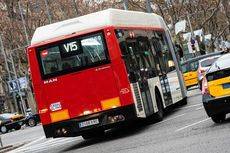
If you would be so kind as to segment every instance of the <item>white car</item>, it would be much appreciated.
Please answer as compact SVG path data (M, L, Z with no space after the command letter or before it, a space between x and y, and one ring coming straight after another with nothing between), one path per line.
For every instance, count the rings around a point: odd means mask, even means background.
M198 77L198 81L200 89L201 89L202 85L202 80L204 76L207 71L211 66L221 55L215 55L217 56L213 56L205 58L200 60L198 64L198 71L197 69Z

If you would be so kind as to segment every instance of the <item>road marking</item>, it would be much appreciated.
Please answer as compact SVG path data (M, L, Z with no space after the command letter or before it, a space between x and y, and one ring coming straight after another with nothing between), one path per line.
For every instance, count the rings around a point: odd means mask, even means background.
M23 146L17 149L12 151L12 153L28 152L31 153L29 152L34 152L38 151L41 152L42 150L46 150L47 148L47 146L51 146L54 147L70 143L81 139L77 139L77 137L73 137L75 138L59 138L51 139L47 139L47 141L37 144L35 144L31 146L31 142L30 145L29 147L29 145L25 146ZM35 143L34 140L33 143Z
M203 109L203 108L203 106L196 109L197 110Z
M23 148L19 151L24 152L34 152L39 151L39 152L47 150L47 146L51 147L48 149L51 149L58 146L65 145L72 142L73 142L77 141L75 140L71 139L73 140L68 140L63 142L59 142L59 141L51 143L46 144L46 143L41 144L26 148Z
M196 125L207 121L211 119L209 118L207 118L205 119L194 123L178 129L174 132L178 132L188 128Z
M175 119L185 115L185 113L183 114L181 114L171 118L166 119L158 123L162 123Z
M21 147L16 149L11 152L8 153L13 153L18 152L22 149L20 148L25 148L38 142L46 138L44 137L46 136L43 136L31 142L26 144Z
M194 104L196 105L192 105L180 108L182 109L186 108L190 108L202 105L203 104Z
M179 115L178 115L174 117L166 119L160 122L155 123L154 125L158 125L166 122L183 116L186 114L181 114Z

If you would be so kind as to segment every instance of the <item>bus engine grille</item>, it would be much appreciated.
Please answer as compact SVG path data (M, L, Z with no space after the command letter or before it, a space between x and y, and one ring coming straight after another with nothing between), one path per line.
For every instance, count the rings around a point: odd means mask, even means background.
M134 94L136 99L137 107L137 108L139 112L143 111L143 109L141 97L139 88L138 83L134 83L132 84L133 86Z

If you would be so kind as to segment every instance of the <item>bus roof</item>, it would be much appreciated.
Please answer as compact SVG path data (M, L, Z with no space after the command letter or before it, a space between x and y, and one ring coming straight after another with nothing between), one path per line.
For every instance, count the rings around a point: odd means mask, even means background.
M133 11L128 11L116 9L108 9L106 10L97 12L71 19L66 20L59 22L47 25L37 28L35 32L31 41L31 45L34 45L45 41L48 40L75 33L80 32L87 30L101 28L106 26L125 27L153 27L166 29L166 26L163 20L159 15L152 13L148 13Z

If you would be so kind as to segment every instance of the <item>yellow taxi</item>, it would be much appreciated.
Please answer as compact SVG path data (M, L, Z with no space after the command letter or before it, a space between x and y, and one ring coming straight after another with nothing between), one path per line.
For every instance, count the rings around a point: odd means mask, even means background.
M186 61L183 63L182 64L182 70L185 83L186 87L189 88L198 84L198 76L197 72L198 66L198 62L200 58L193 58L191 59L190 59Z
M203 104L208 116L212 118L212 120L216 123L220 123L224 121L227 113L230 113L230 53L229 53L222 56L216 61L213 64L207 72L205 78L203 79L202 94L202 98Z
M193 86L194 86L198 85L199 81L198 80L198 73L199 61L206 58L211 57L212 57L223 54L223 52L214 52L216 53L212 53L208 54L195 57L189 59L181 64L183 75L186 87L189 88Z

